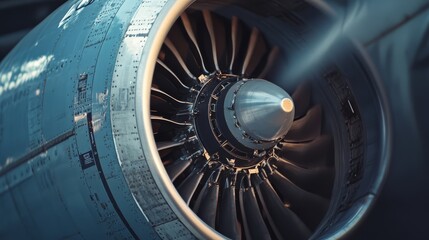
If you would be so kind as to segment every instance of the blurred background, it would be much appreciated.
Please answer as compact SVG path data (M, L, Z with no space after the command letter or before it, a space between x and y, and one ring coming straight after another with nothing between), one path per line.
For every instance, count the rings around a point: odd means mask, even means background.
M410 82L405 84L410 87L408 101L412 101L414 117L394 110L396 106L392 106L395 132L394 146L389 174L380 196L375 206L367 217L353 233L349 235L349 239L428 239L429 213L429 131L427 125L429 121L428 107L429 99L429 54L427 54L429 47L429 30L424 34L426 44L419 46L423 52L416 63L411 64L410 72L415 73L417 77L410 77ZM0 60L34 27L65 1L61 0L0 0ZM427 8L422 14L429 19ZM413 35L404 35L403 38L413 38ZM392 0L385 0L386 5ZM347 2L338 0L337 3ZM396 89L399 86L391 86ZM429 24L425 28L429 29Z
M0 0L0 60L13 48L20 39L24 36L34 27L50 14L53 11L65 2L65 0Z

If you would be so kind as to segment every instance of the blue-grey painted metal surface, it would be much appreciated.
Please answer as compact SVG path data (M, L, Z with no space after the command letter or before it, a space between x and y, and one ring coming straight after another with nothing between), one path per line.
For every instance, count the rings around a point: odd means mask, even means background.
M185 221L160 189L147 160L146 148L141 146L148 140L142 138L142 124L139 120L137 107L141 105L140 78L145 75L146 54L150 52L154 39L153 35L174 7L177 13L193 1L175 1L76 0L68 2L32 31L5 59L0 65L0 215L0 239L102 239L106 238L121 239L185 239L208 236L200 235ZM424 1L415 1L394 18L391 14L385 25L379 22L363 32L353 31L350 35L365 47L378 69L390 68L385 56L390 53L389 44L396 44L394 35L384 38L382 34L401 22L401 17L412 14L422 8ZM345 215L335 224L352 226L366 211L376 194L370 191L379 188L380 184L376 178L374 183L368 183L362 198L354 199L353 210L354 216ZM363 7L351 7L364 21L374 16L368 9L383 1L374 1ZM346 228L326 233L340 236L350 229ZM392 74L383 74L383 78L394 78L394 71L384 71ZM404 42L407 47L414 43Z
M148 13L155 20L164 3L113 0L109 1L69 1L29 34L2 63L0 67L1 84L0 89L1 106L0 137L0 161L1 168L0 211L4 217L0 221L0 237L7 239L35 238L40 239L81 238L92 239L113 238L117 239L158 238L147 218L135 201L122 174L121 167L117 159L110 118L111 81L114 67L119 65L116 60L121 43L127 31L147 35L152 22L134 22L136 9L143 8L146 12L140 11L140 18L148 19ZM155 222L160 227L171 219L162 219ZM158 6L147 11L146 4Z

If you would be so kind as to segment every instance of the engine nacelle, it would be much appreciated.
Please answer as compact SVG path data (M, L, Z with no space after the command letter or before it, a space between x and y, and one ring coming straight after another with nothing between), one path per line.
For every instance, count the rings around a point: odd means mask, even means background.
M382 83L361 44L341 36L331 42L322 37L313 44L313 36L323 36L319 29L335 26L335 9L321 1L167 1L81 0L67 2L24 38L0 65L0 237L6 239L50 239L75 238L156 239L287 238L296 239L341 237L356 225L374 202L386 173L390 149L390 117ZM326 63L321 65L299 57L300 53ZM330 55L322 51L339 48Z

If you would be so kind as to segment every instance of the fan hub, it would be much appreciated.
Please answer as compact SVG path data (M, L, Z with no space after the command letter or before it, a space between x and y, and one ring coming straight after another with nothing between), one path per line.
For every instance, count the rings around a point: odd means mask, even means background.
M254 154L255 150L245 146L235 139L228 129L224 115L224 104L225 96L230 88L236 83L240 81L240 77L220 74L213 74L208 77L195 99L193 113L194 111L194 125L201 143L207 153L210 160L219 162L226 166L237 167L243 167L247 168L255 165L261 161L262 157Z
M288 93L274 84L262 79L246 79L233 75L213 74L208 77L195 99L194 106L194 125L197 131L198 138L211 159L233 168L251 168L257 165L267 157L271 151L285 135L291 126L294 116L294 104Z
M272 147L276 144L286 135L292 124L294 117L294 105L292 99L288 93L278 86L268 81L261 79L243 79L234 84L228 91L225 96L224 107L224 116L229 130L237 141L249 148L261 150L265 150Z

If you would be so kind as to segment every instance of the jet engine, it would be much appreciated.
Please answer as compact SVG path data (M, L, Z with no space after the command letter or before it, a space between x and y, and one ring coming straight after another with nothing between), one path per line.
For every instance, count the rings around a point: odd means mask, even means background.
M365 43L347 34L348 26L335 2L290 0L286 1L238 0L143 0L74 0L65 3L27 35L0 64L0 235L1 239L194 239L312 239L341 238L358 224L377 198L389 164L392 138L389 103L378 67L367 52L367 46L378 41L377 35L388 28L383 26L369 30L365 37L376 36ZM404 12L412 12L414 8L408 7Z

